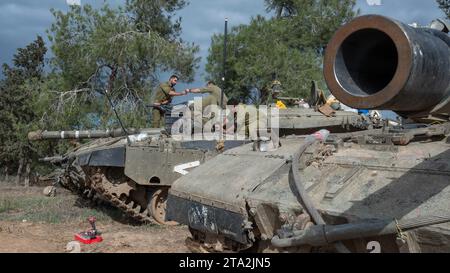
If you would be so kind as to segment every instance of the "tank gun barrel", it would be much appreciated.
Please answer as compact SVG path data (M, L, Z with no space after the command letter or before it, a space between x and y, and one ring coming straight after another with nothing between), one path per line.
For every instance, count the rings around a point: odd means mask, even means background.
M72 131L37 131L29 132L28 139L32 141L40 140L53 139L92 139L99 138L118 137L127 135L122 129L116 129L112 130L94 130ZM150 128L148 129L127 129L128 135L137 134L143 133L152 134L159 134L162 129L156 128Z
M360 238L365 238L385 235L398 234L405 231L450 222L450 215L444 216L432 216L402 220L380 220L364 221L353 223L337 225L315 225L305 230L294 231L291 238L281 238L275 235L272 239L272 244L276 247L281 247L281 248L305 245L318 246L323 246L335 242Z
M62 156L55 156L53 157L47 157L41 158L37 161L42 162L47 162L56 163L60 163L64 161L64 157Z
M365 15L357 18L340 28L329 42L326 50L324 64L324 76L331 93L344 104L359 109L377 109L392 110L404 116L416 117L427 116L431 114L441 114L448 115L450 111L450 37L443 32L429 28L415 28L392 19L377 15Z

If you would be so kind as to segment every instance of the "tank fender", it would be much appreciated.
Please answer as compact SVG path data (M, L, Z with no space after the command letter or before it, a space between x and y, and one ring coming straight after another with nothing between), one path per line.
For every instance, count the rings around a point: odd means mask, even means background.
M80 154L77 158L79 166L97 166L120 167L125 167L125 147L114 147L114 148L91 151L86 153Z

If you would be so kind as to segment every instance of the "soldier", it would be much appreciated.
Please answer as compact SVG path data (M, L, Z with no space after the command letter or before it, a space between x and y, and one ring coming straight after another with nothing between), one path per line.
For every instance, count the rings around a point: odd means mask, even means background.
M270 106L275 105L278 100L279 95L283 92L281 86L281 82L277 80L273 80L267 87L267 96L265 100L265 104L268 106Z
M214 81L208 81L206 87L202 88L198 88L188 89L185 91L192 93L208 93L209 95L203 98L202 101L202 110L204 110L207 106L212 105L216 105L221 106L221 98L222 90L216 85L215 85ZM223 96L223 108L225 109L228 100L225 94Z
M179 78L177 75L172 75L168 82L162 83L154 90L153 99L152 122L152 128L161 128L165 126L164 114L168 109L168 107L172 101L172 97L177 96L181 96L186 95L186 90L181 93L177 93L174 88Z
M202 98L202 111L201 116L202 124L197 124L198 117L194 117L194 126L202 127L208 121L215 118L215 114L208 112L214 109L209 109L206 107L213 105L221 106L221 102L222 90L216 85L214 81L211 80L207 82L206 87L200 88L186 89L186 92L191 93L197 93L208 94L208 96ZM228 99L224 93L223 95L223 109L225 109L228 101ZM196 115L195 111L193 115Z

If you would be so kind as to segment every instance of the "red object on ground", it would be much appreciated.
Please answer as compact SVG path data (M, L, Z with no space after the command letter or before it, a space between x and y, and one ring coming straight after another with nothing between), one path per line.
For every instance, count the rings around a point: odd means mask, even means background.
M75 240L76 240L82 243L87 244L91 244L98 243L103 241L103 239L102 237L97 235L98 236L92 237L84 232L81 233L77 234L75 234Z
M102 236L97 235L101 233L97 231L95 223L96 222L96 218L92 216L91 216L87 219L91 225L92 229L84 232L81 232L77 234L75 234L75 240L76 240L85 244L89 244L98 243L103 241L103 240Z

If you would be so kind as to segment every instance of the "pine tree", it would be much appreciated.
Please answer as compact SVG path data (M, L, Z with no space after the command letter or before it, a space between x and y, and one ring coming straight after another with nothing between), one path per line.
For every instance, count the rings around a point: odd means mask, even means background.
M39 35L36 40L24 48L19 48L13 58L13 67L3 63L3 69L4 79L0 85L0 129L2 133L0 137L0 163L10 169L15 168L22 170L25 165L30 164L33 159L37 157L36 151L27 139L27 133L32 127L37 118L33 104L33 99L37 91L30 83L41 81L43 77L44 57L47 51L43 40Z
M180 20L171 21L174 12L185 6L185 2L177 0L165 1L153 1L129 0L124 7L112 8L105 4L99 9L94 9L90 5L74 6L66 13L54 10L55 21L49 31L49 37L52 43L53 58L52 65L61 72L63 84L57 108L58 113L67 119L80 121L79 126L83 128L115 127L119 126L104 95L106 89L128 127L144 127L148 120L143 101L148 100L153 86L158 84L160 72L177 72L184 81L192 81L199 59L195 56L199 49L196 45L184 43L179 37L181 29ZM86 119L87 113L91 116Z
M439 5L439 8L442 9L445 14L446 14L448 20L449 18L450 20L450 0L436 0Z
M254 17L248 25L241 25L232 29L229 35L228 51L229 55L227 60L226 83L222 83L228 96L243 102L253 99L254 89L259 90L263 98L266 94L274 73L281 82L284 92L283 96L306 97L309 93L311 80L317 81L321 87L325 87L322 74L322 61L324 49L337 28L354 17L358 13L354 10L355 0L266 0L267 12L276 11L275 17L268 19L261 16ZM208 77L220 83L222 76L222 67L223 35L217 34L212 37L206 69Z

